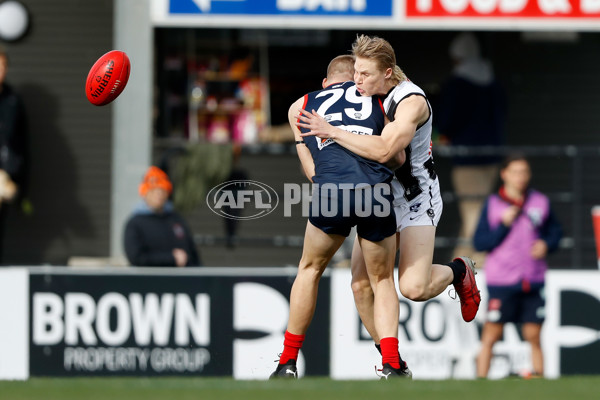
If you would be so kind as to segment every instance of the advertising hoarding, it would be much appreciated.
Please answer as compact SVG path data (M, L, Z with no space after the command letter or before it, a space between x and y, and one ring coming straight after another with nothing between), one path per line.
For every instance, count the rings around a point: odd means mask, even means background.
M264 380L274 369L288 319L289 295L296 269L252 268L201 268L183 272L158 268L112 268L82 271L59 267L41 269L11 268L0 271L0 319L4 328L0 333L0 379L26 379L30 376L230 376L238 379ZM413 302L400 297L399 341L401 353L417 379L475 379L475 360L485 317L486 297L484 273L477 274L483 300L481 311L472 323L461 320L459 303L445 292L426 302ZM349 269L332 269L321 280L317 310L299 357L299 376L329 376L334 379L378 379L374 369L381 364L380 357L356 312L351 291ZM575 374L600 374L600 367L595 361L600 355L600 274L596 271L549 271L546 285L547 315L542 334L546 378ZM515 325L507 324L502 340L495 345L490 375L494 379L531 370L529 346Z
M600 0L259 0L155 0L152 4L152 21L155 26L213 27L230 28L336 29L350 29L354 30L371 29L401 30L405 29L428 30L467 30L471 29L492 30L551 30L600 31Z
M227 276L196 274L140 274L134 269L127 274L31 274L30 279L30 374L38 376L140 375L147 376L169 375L220 376L235 376L241 379L265 379L275 366L274 360L281 349L288 316L289 294L293 280L285 272L275 276L245 276L242 269L237 276ZM320 361L328 358L328 343L317 338L328 337L329 291L324 290L319 299L321 307L315 314L315 323L311 329L314 340L308 340L303 351L306 358L299 367L309 375L329 375L329 365ZM329 279L325 277L322 284L328 286Z

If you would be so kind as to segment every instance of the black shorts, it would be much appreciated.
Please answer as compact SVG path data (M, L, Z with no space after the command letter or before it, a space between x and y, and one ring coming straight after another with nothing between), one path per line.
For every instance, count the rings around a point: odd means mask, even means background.
M396 233L396 219L393 204L393 196L390 184L382 183L374 186L365 186L358 188L333 184L315 185L312 197L309 220L312 224L327 234L336 234L348 237L352 227L357 226L357 233L360 237L373 242L378 242Z
M535 323L542 324L545 318L545 296L543 283L529 283L525 281L511 286L488 286L488 296L489 300L488 304L487 321L498 323Z

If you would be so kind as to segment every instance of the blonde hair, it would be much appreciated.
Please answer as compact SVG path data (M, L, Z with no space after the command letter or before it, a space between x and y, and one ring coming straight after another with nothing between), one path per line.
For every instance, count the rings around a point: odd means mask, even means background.
M328 66L327 71L327 79L330 80L336 75L341 74L349 74L348 80L352 80L354 76L354 64L355 58L351 55L340 55L331 60Z
M390 79L394 85L396 85L408 79L400 67L396 65L396 59L394 50L390 44L384 39L375 36L371 37L364 35L358 35L355 41L352 45L352 53L354 57L366 58L374 60L378 66L379 70L384 71L391 67L392 71L392 75Z

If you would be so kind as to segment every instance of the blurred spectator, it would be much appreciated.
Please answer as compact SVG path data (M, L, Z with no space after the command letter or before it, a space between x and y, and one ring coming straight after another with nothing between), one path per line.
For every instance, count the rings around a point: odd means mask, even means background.
M8 68L8 55L0 45L0 264L4 253L2 251L4 234L9 203L19 196L23 198L27 163L26 151L27 147L27 123L23 104L19 96L5 81Z
M136 208L126 224L124 238L125 251L130 264L134 266L174 266L181 267L201 265L192 234L182 216L175 212L172 203L168 200L172 190L172 184L167 175L159 168L153 166L148 169L139 188L139 193L143 200Z
M440 134L454 146L501 146L504 142L504 128L506 109L505 95L501 86L495 77L491 63L481 57L479 43L472 33L461 33L450 43L449 54L455 65L451 75L442 87L440 95L440 104L434 116L434 121ZM485 197L491 193L495 185L500 157L481 154L476 155L457 156L453 158L452 182L457 196L461 222L459 238L468 239L469 243L459 244L454 251L455 257L468 256L482 263L481 255L476 255L470 244Z
M481 340L481 349L477 359L477 377L486 377L489 370L494 345L502 336L504 323L522 324L522 336L531 346L533 375L543 376L543 355L540 343L540 334L545 314L545 302L544 285L547 266L545 259L547 253L557 248L562 234L562 228L553 213L548 198L539 192L529 188L531 173L529 162L522 155L511 155L502 163L500 174L502 185L497 194L490 195L483 209L474 238L474 245L477 250L489 252L485 264L485 276L488 289L488 305L487 318L483 328Z

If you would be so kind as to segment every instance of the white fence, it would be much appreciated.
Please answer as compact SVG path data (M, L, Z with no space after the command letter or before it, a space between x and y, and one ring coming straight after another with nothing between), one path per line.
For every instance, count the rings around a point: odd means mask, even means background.
M295 275L295 268L199 268L194 270L121 268L81 269L62 267L4 268L0 272L0 379L26 379L31 376L148 375L230 376L240 379L266 379L275 366L276 354L281 351L288 314L289 291ZM482 310L473 323L462 322L459 303L444 293L427 302L417 303L401 298L399 334L401 352L417 379L471 379L475 377L474 359L478 351L487 298L482 273L478 276L483 298ZM542 335L546 375L552 379L565 374L597 374L600 370L596 361L600 356L600 271L549 271L546 284L547 316ZM352 299L349 270L333 269L323 276L319 293L319 304L299 360L300 375L327 375L334 379L375 379L374 366L380 364L380 357L359 319ZM507 325L503 340L496 345L490 378L498 378L530 369L529 348L513 325Z

